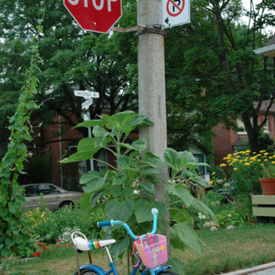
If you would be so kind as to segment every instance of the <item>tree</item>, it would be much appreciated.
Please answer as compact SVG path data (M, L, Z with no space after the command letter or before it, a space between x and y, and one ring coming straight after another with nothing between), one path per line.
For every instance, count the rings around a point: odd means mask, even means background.
M91 89L100 93L100 97L90 108L91 118L94 118L105 110L112 114L120 110L137 109L136 92L136 45L135 37L131 34L122 34L114 33L110 35L83 32L63 5L61 1L50 0L45 2L44 32L40 46L41 60L39 64L41 71L38 75L40 95L36 99L43 104L42 108L33 114L33 118L38 117L46 123L53 123L52 118L58 114L64 116L72 127L76 123L68 113L73 113L79 122L81 119L81 103L83 99L75 97L73 93L73 89ZM31 35L36 32L37 13L40 8L38 3L27 0L22 1L14 0L8 2L0 0L2 9L0 16L1 41L2 47L0 51L1 60L0 67L2 72L0 86L1 106L5 106L0 109L1 117L6 118L10 114L9 110L14 108L14 98L18 96L23 79L21 75L30 58L29 44ZM124 13L131 15L135 9L135 5L129 1L124 1ZM132 20L131 16L127 16L119 21L120 25L127 24ZM7 140L8 132L1 128L1 140Z
M258 151L259 147L258 137L260 129L264 126L265 121L258 125L258 114L263 100L270 99L271 105L274 99L272 96L274 84L274 66L271 61L258 56L253 53L254 49L263 45L263 41L267 41L268 36L263 34L264 24L274 25L274 17L264 11L268 8L273 8L271 1L263 1L261 5L257 5L255 11L248 13L253 20L249 26L238 23L243 12L240 1L202 0L193 3L192 20L190 24L182 26L176 30L172 30L167 45L173 54L166 54L174 66L168 72L167 82L172 82L175 88L168 85L167 93L169 98L177 93L177 98L183 99L188 109L192 107L201 93L200 87L206 88L206 105L203 106L205 113L207 109L207 119L209 127L220 121L231 127L238 116L243 120L248 136L251 150ZM253 107L253 102L258 102L257 108ZM182 99L178 103L183 104Z

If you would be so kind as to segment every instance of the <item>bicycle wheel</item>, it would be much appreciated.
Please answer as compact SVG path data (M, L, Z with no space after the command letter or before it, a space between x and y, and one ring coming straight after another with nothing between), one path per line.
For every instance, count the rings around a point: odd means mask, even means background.
M98 273L89 269L82 269L80 272L81 275L100 275Z
M166 270L161 272L157 275L180 275L178 274L168 270ZM150 271L149 270L146 274L146 275L150 275ZM142 269L141 273L143 271Z
M171 271L165 270L167 271L164 271L158 274L159 275L180 275Z

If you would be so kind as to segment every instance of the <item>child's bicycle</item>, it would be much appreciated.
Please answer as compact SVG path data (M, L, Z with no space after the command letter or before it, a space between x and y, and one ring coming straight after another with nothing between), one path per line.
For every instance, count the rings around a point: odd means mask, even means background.
M106 221L98 222L98 227L121 225L126 229L128 233L135 241L132 255L136 256L137 263L133 268L131 275L135 275L139 269L141 274L142 275L179 275L170 271L171 266L160 266L167 262L167 252L166 237L164 236L155 234L157 227L157 220L158 210L154 208L151 211L153 215L153 228L151 233L146 235L138 236L135 235L127 224L121 221ZM76 251L77 261L77 270L73 275L106 275L111 274L118 275L114 262L109 251L108 246L117 242L114 239L97 241L89 241L83 233L79 232L73 232L71 236ZM100 266L93 264L91 258L90 251L97 248L101 248L104 249L108 257L110 269L107 271L103 270ZM79 267L78 254L81 251L88 251L89 255L90 263ZM134 254L135 247L137 248L138 252Z

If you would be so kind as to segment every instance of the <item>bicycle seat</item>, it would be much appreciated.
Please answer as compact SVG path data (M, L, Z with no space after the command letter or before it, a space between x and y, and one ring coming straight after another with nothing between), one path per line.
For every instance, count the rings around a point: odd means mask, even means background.
M81 237L76 237L72 239L75 247L79 250L84 251L93 250L99 248L116 243L116 240L114 239L105 240L95 241L88 241L88 240Z

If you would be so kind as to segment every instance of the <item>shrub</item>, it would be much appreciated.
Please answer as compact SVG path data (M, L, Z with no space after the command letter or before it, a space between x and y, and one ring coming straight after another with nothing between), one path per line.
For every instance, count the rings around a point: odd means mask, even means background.
M224 210L222 211L218 214L216 216L218 220L219 224L221 228L227 228L228 226L232 226L243 225L244 223L244 221L240 213L235 209L231 209L227 210Z
M97 221L105 219L101 211L93 212L87 211L83 211L79 208L66 207L60 209L55 212L51 212L50 210L39 208L29 211L25 213L26 217L31 221L32 225L31 233L36 240L42 242L55 244L58 239L62 239L64 236L64 232L70 232L75 230L79 230L90 238L98 238L99 230L96 225Z
M225 159L227 163L222 164L219 166L227 168L233 183L235 194L237 195L246 193L247 194L251 193L254 194L261 194L261 186L259 180L263 175L264 167L274 167L275 161L275 155L269 154L266 150L262 150L258 153L254 152L252 154L250 150L242 151L233 154L229 154Z

